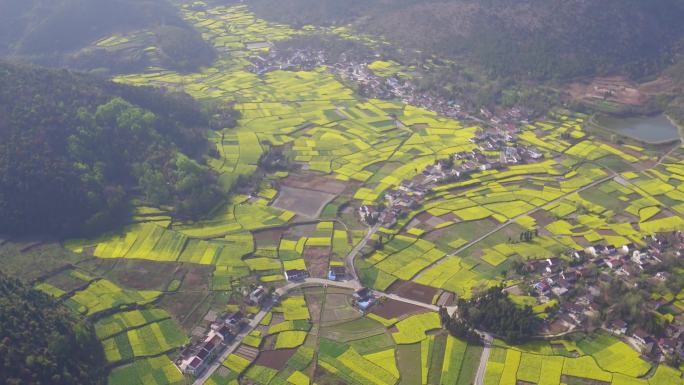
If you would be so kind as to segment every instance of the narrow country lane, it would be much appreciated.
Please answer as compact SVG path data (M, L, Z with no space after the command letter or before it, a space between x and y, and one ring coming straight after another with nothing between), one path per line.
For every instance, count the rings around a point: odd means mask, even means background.
M354 281L359 281L359 279L355 269L354 261L358 255L372 237L379 229L382 226L378 223L371 227L369 229L367 233L361 241L356 245L354 247L347 256L346 259L347 270L351 273Z
M483 340L484 344L484 348L481 356L480 361L476 375L475 380L475 385L484 385L484 378L487 364L491 351L491 344L494 338L490 334L486 333L480 333L484 336Z

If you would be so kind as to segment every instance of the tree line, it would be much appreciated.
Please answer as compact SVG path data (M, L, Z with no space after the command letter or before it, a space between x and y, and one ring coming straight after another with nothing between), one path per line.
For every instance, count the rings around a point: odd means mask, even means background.
M521 343L538 334L543 321L536 316L530 306L519 307L510 299L501 286L490 288L482 293L477 295L472 300L459 299L457 303L457 310L451 318L445 308L440 308L440 316L443 326L454 336L475 343L482 342L477 330L489 332L512 344Z

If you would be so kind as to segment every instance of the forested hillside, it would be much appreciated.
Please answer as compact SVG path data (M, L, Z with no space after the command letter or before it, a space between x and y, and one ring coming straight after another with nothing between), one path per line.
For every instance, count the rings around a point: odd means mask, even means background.
M180 217L196 217L213 207L219 198L213 174L199 162L207 149L205 132L208 122L195 101L186 95L169 95L153 89L124 86L63 70L51 70L0 63L0 159L0 232L18 235L29 234L72 235L101 231L125 221L131 195L141 196L151 205L171 205Z
M52 65L71 64L70 54L114 33L126 33L144 30L152 31L157 43L162 48L164 57L170 59L164 62L170 68L185 70L208 64L213 58L213 52L197 32L178 15L178 9L166 0L2 0L0 4L0 55L11 55L30 60L39 64ZM113 64L138 59L139 53L133 58L125 58L119 57L109 63Z
M330 0L251 0L252 6L261 17L293 24L335 24L352 23L361 31L385 37L391 42L408 49L446 57L466 59L494 77L545 79L566 79L574 76L621 72L637 78L658 72L668 65L676 45L684 36L684 2L677 0L598 0L391 0L349 1L342 2Z
M95 337L92 327L84 321L76 319L67 310L43 293L26 287L20 281L7 277L0 271L0 340L0 382L9 385L30 384L41 385L104 384L103 357L102 349Z
M684 55L679 58L677 62L666 71L666 75L671 79L674 85L672 92L673 97L671 101L669 101L669 105L666 111L671 118L683 124L684 124Z

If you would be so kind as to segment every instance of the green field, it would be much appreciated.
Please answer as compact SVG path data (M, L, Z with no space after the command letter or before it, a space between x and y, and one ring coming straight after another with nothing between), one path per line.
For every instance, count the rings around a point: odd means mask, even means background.
M308 70L276 70L257 75L252 71L254 56L269 53L269 47L255 48L254 43L287 42L290 38L325 33L348 41L383 44L355 34L352 27L287 26L258 19L245 4L223 5L198 1L179 5L179 12L219 53L213 65L186 74L153 65L141 73L116 75L115 83L161 87L187 93L200 101L232 106L241 114L235 127L208 132L213 155L201 160L216 173L226 200L206 217L194 221L175 217L173 207L149 207L143 202L131 202L134 215L125 227L92 239L66 240L62 246L74 253L40 266L33 260L8 259L10 272L35 270L25 275L32 279L61 268L63 272L35 282L36 288L64 302L69 309L95 321L95 330L111 365L110 384L179 384L185 382L165 354L173 356L208 310L240 309L245 295L258 284L274 288L284 285L284 271L297 268L326 277L328 266L343 266L346 256L367 231L356 212L361 205L378 205L388 193L452 154L479 151L489 160L500 161L501 151L482 148L474 139L487 128L470 121L459 121L404 102L363 97L325 65ZM377 247L367 246L355 263L362 285L383 291L399 281L411 281L467 299L490 286L520 284L520 276L511 278L516 265L560 255L594 244L645 246L644 235L684 229L684 154L676 151L660 161L648 149L602 141L583 128L587 116L568 112L520 125L516 144L534 148L544 157L537 161L515 163L503 169L477 167L469 176L438 185L391 228L381 228L373 237ZM319 302L296 291L273 308L261 326L263 331L249 335L244 344L263 350L297 349L286 365L279 371L232 354L223 364L229 376L213 375L211 384L235 384L240 377L261 384L345 383L352 385L472 384L482 350L443 333L437 313L429 312L387 319L359 312L327 295ZM679 372L661 365L655 370L624 342L599 332L574 344L576 357L556 352L548 345L494 348L485 372L485 385L516 385L518 381L540 385L560 385L567 377L580 384L677 385ZM273 206L290 177L312 182L312 192L327 183L339 192L323 209L323 218L304 219L293 212ZM258 170L261 157L275 147L283 151L292 167L286 171L267 173L250 192L234 193L237 183ZM410 69L398 62L376 57L366 67L377 76L406 78ZM540 303L526 292L513 298L520 305L531 305L542 318L556 302ZM93 46L105 48L124 45L137 36L116 34L96 41ZM120 267L137 261L150 263L135 278ZM684 311L684 300L669 292L671 305ZM534 229L538 234L524 241L522 233Z

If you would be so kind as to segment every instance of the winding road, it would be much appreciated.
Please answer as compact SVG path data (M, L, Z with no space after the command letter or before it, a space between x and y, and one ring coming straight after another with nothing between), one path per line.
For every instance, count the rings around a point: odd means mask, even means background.
M194 381L193 385L203 385L222 364L227 358L231 354L239 347L243 339L257 327L273 306L273 303L269 303L255 316L249 324L223 352L220 356L216 358L213 364L203 372L203 374ZM276 289L276 293L280 296L287 295L290 291L307 287L335 287L344 289L357 290L362 287L358 280L340 281L333 281L325 279L309 278L298 282L291 282L280 288ZM430 303L429 304L392 294L388 294L375 291L380 295L391 299L427 309L433 311L438 311L439 307ZM480 333L484 336L485 346L480 362L480 369L478 369L478 376L484 373L489 355L489 347L493 338L489 334L485 333ZM458 308L455 306L447 307L448 314L453 315ZM478 382L477 385L482 385L482 382Z
M354 263L355 259L368 242L372 237L379 229L382 225L379 223L369 228L367 233L364 237L348 254L346 258L346 265L347 271L351 273L353 280L359 282L359 286L360 284Z
M345 281L334 281L316 278L310 278L297 282L291 282L280 288L276 289L276 294L282 297L293 290L305 287L312 287L329 286L353 290L362 288L354 263L356 258L362 250L381 226L377 224L368 229L367 233L364 237L346 256L345 262L352 279ZM614 172L607 176L566 194L517 216L511 218L490 231L484 234L437 260L414 276L412 280L418 277L424 272L447 257L459 254L525 216L529 215L548 206L561 201L571 195L587 190L614 178L618 175ZM244 331L239 334L236 338L201 376L197 378L193 385L203 385L222 364L225 359L238 348L244 338L256 328L271 309L274 304L270 303L257 314ZM475 379L475 385L484 385L484 377L493 339L492 335L482 332L478 332L483 336L484 347ZM425 303L400 296L376 291L378 295L409 304L422 307L434 311L438 311L439 307L431 303ZM453 315L457 310L456 306L447 307L449 314Z
M193 385L203 385L227 358L231 354L238 348L246 336L259 326L260 323L273 306L273 303L269 303L255 316L249 324L222 353L219 357L217 357L212 365L204 371L202 375L196 378ZM357 290L362 287L359 281L355 279L346 281L333 281L325 279L313 278L308 278L304 280L296 282L291 282L275 291L281 297L288 294L290 291L307 287L334 287L353 290ZM438 306L417 301L391 294L386 294L378 292L381 295L395 300L422 307L429 310L435 311L440 310ZM452 315L456 310L455 306L446 308ZM366 241L368 240L376 230L370 229ZM361 250L359 249L356 254Z

